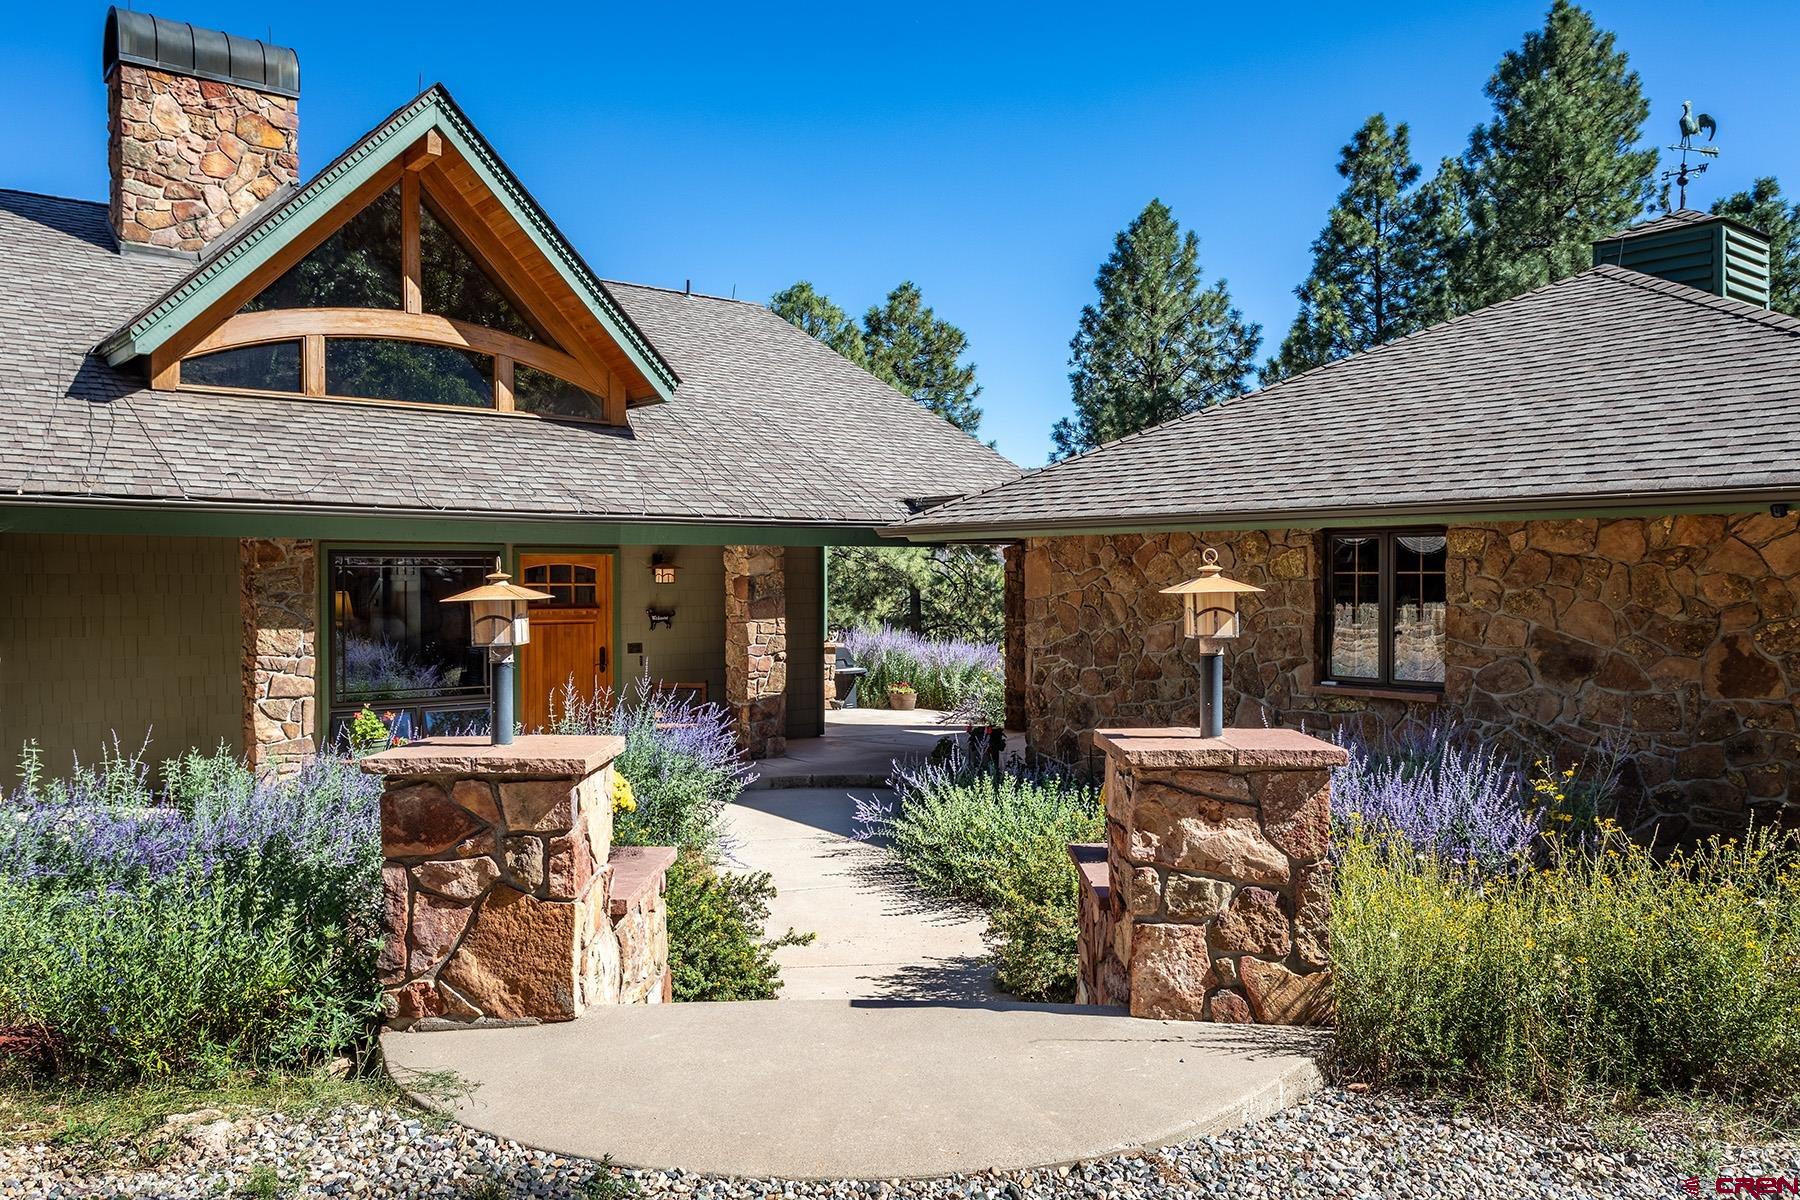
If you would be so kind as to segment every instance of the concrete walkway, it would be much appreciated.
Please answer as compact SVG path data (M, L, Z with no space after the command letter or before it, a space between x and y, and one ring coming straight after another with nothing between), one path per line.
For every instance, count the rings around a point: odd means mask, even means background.
M611 1153L621 1164L763 1178L893 1178L1044 1166L1187 1139L1274 1111L1318 1087L1319 1076L1304 1038L1276 1028L1135 1020L1113 1010L991 1002L970 1006L812 1000L638 1006L599 1010L574 1022L531 1027L385 1035L381 1043L392 1073L419 1100L474 1128L540 1148L595 1158Z
M855 797L891 797L885 790L817 789L750 790L725 812L733 868L770 872L777 889L768 929L773 935L790 928L816 934L812 944L779 949L784 999L980 1000L992 995L992 971L985 959L984 922L977 912L921 897L883 849L852 839Z

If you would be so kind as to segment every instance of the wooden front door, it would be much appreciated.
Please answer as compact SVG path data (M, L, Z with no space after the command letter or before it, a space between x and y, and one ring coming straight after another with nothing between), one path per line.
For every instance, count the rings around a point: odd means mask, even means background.
M529 642L519 652L519 717L527 733L549 726L553 703L561 711L565 689L572 686L579 697L587 701L613 685L612 633L613 629L612 556L608 554L526 554L520 556L520 582L528 588L549 593L555 598L531 603Z

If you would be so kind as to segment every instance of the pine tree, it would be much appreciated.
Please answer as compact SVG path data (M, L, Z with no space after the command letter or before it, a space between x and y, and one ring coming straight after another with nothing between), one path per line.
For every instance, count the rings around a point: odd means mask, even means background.
M1446 261L1454 240L1456 220L1446 216L1446 205L1454 206L1453 195L1437 179L1418 187L1421 169L1411 156L1408 126L1400 124L1390 130L1382 113L1370 117L1342 150L1337 171L1347 181L1313 246L1313 270L1295 293L1302 307L1278 353L1261 372L1266 383L1384 343L1447 315Z
M1485 89L1494 104L1494 120L1474 130L1464 160L1470 232L1457 267L1471 307L1492 303L1590 266L1592 242L1630 224L1654 198L1655 148L1634 149L1649 111L1636 74L1610 32L1599 29L1588 12L1566 0L1555 0L1542 30L1527 34L1521 49L1506 53Z
M1790 204L1783 196L1776 178L1764 177L1755 180L1750 190L1739 192L1715 202L1710 212L1733 217L1765 233L1770 238L1770 308L1791 315L1800 315L1800 204Z
M862 338L867 349L869 370L965 432L972 434L978 429L983 412L973 403L982 389L975 381L975 365L960 362L968 348L968 338L961 329L936 317L932 309L923 305L920 289L909 280L895 287L880 306L871 307L863 317Z
M1071 347L1071 379L1075 416L1058 421L1052 431L1055 458L1066 457L1244 392L1260 342L1260 329L1233 307L1224 280L1203 288L1196 235L1190 231L1183 235L1168 206L1155 199L1116 238L1113 252L1101 267L1096 280L1098 300L1084 308Z
M816 290L809 281L801 280L773 295L768 303L771 311L825 344L856 365L866 365L867 355L861 332L845 311Z

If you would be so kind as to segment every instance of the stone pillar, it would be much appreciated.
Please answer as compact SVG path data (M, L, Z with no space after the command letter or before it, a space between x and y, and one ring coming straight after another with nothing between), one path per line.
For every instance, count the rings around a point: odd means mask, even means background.
M664 871L675 855L673 849L648 848L612 857L613 761L623 749L623 738L531 735L499 747L482 738L439 738L394 748L363 760L364 769L383 777L382 824L385 947L378 964L388 1025L396 1029L572 1019L591 1006L664 998L667 963L666 921L660 901ZM627 877L615 888L615 871Z
M1003 629L1005 727L1012 730L1025 731L1027 723L1026 712L1025 575L1025 544L1015 542L1004 546Z
M253 769L286 772L296 768L300 759L315 752L317 659L317 543L310 540L281 539L240 539L240 607L242 619L243 735L245 757Z
M823 693L825 700L826 711L842 708L842 704L837 698L836 669L838 652L842 644L834 641L826 641L823 646Z
M1127 1005L1132 1015L1154 1018L1292 1024L1317 1024L1329 1015L1330 769L1348 760L1344 749L1289 729L1230 729L1214 740L1193 729L1095 730L1094 745L1106 754L1105 808L1107 824L1105 916L1088 919L1086 896L1082 931L1085 999L1092 1003Z
M725 605L726 703L734 718L740 746L753 758L784 756L786 748L786 698L787 644L784 548L776 546L730 545L724 547Z

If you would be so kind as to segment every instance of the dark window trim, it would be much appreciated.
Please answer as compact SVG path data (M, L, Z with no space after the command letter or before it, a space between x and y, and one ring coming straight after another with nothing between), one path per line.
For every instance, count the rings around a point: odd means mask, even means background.
M321 542L317 545L318 565L317 600L323 635L316 646L319 682L315 707L316 736L321 746L329 744L331 725L340 718L353 717L366 703L380 712L383 708L419 710L422 720L427 711L455 710L491 704L492 684L491 666L479 692L438 699L405 699L364 697L353 700L339 698L337 674L339 670L336 621L333 592L336 559L341 556L361 556L395 558L434 558L476 556L504 559L507 549L499 544L459 543Z
M1391 528L1329 528L1321 531L1318 550L1321 567L1317 580L1318 618L1316 625L1315 650L1317 666L1315 687L1326 689L1341 687L1347 692L1357 689L1392 690L1425 694L1442 694L1444 683L1393 679L1394 632L1393 627L1395 580L1393 545L1396 538L1407 536L1447 536L1447 527L1423 525ZM1379 677L1339 677L1331 671L1331 651L1335 612L1333 580L1335 569L1332 540L1343 537L1372 537L1378 543L1377 580L1379 603Z

